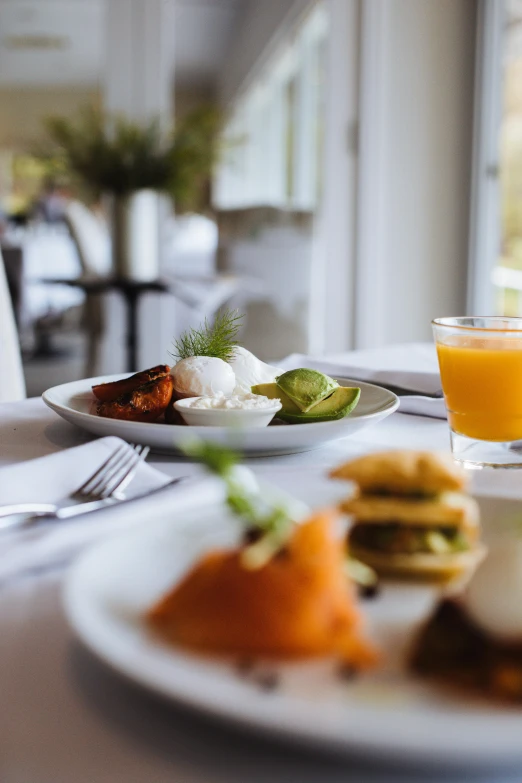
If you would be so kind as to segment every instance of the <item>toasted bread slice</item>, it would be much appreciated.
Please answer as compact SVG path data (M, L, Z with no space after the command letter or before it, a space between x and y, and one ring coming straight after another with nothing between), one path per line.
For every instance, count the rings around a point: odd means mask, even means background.
M364 636L363 619L357 606L353 586L346 578L344 542L335 534L336 514L326 510L297 526L282 555L274 557L262 567L255 569L246 568L242 562L242 549L212 551L203 556L182 580L147 613L148 622L169 642L201 652L216 654L258 656L269 659L294 659L333 655L360 669L372 667L379 659L373 646Z
M395 494L408 494L415 493L436 494L446 491L462 491L466 486L468 481L466 472L454 462L450 454L420 451L395 450L366 455L341 465L330 473L330 477L353 481L365 492L387 492Z
M443 554L417 553L413 554L391 553L379 552L350 543L350 554L372 568L380 575L431 581L447 581L461 577L472 572L483 559L487 550L483 544L477 543L472 549L462 552Z
M92 387L93 393L98 400L102 402L112 401L124 394L130 393L149 382L166 375L171 371L169 365L158 365L147 370L139 372L129 377L109 383L99 384Z
M176 409L174 405L178 398L175 392L174 392L167 408L165 412L165 421L167 424L179 426L188 426L185 421L181 415Z

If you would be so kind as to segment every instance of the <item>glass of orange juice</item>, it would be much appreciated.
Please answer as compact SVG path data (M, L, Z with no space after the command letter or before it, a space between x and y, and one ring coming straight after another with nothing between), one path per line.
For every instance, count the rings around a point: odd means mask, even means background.
M449 421L452 451L455 459L475 467L522 467L522 318L493 317L468 317L438 318L432 322L436 344L443 392Z

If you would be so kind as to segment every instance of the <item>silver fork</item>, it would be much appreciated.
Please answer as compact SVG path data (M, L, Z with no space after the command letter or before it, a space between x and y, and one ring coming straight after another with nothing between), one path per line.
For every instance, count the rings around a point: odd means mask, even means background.
M70 499L82 502L104 499L113 496L118 492L121 493L130 482L134 476L140 461L146 458L150 450L147 446L131 444L122 444L116 450L84 484L71 494Z
M65 499L57 504L27 503L13 504L0 507L0 529L20 525L19 517L23 515L38 516L56 516L59 511L61 518L66 518L69 509L75 510L78 505L95 504L114 498L119 500L122 492L134 476L140 461L144 460L150 451L149 447L124 443L119 446L88 479Z

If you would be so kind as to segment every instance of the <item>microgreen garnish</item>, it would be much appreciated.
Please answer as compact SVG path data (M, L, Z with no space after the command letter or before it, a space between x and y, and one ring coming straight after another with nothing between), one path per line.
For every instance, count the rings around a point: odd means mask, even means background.
M203 464L209 471L222 479L226 488L226 501L229 508L244 524L248 531L256 530L259 534L255 541L244 548L242 554L242 563L247 568L254 569L262 567L286 544L290 536L294 523L288 508L282 503L272 503L263 498L258 489L255 479L248 469L239 466L239 456L231 450L216 444L192 439L182 447L185 454Z
M347 555L345 563L345 571L348 577L357 585L360 597L370 598L375 597L379 591L379 583L377 573L367 565L350 555Z
M235 348L238 343L236 338L243 314L228 309L217 315L213 324L209 324L206 319L198 328L194 328L182 333L180 337L174 341L174 350L170 354L173 359L180 360L195 356L206 356L219 358L226 362L230 361L234 358Z
M223 446L213 443L191 438L182 445L182 449L186 456L191 457L205 466L210 472L215 474L224 479L233 467L239 463L239 456L233 451Z

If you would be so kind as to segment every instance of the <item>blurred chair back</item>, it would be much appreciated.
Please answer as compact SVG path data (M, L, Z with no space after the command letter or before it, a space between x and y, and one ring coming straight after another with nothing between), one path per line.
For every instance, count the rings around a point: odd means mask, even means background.
M22 400L25 396L25 385L22 367L19 340L14 317L11 299L3 260L0 252L0 402Z
M87 278L109 276L111 264L110 235L108 231L92 211L79 201L71 201L66 209L65 220L77 249L83 276ZM101 357L101 343L105 327L104 303L101 295L87 293L85 307L84 321L87 334L87 353L85 371L87 378L96 375Z
M65 220L77 249L82 269L83 275L87 277L100 276L107 276L110 272L111 261L110 252L110 240L109 233L101 220L86 206L78 201L72 200L66 208Z

